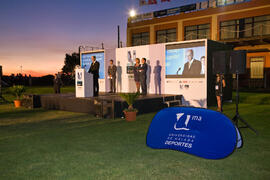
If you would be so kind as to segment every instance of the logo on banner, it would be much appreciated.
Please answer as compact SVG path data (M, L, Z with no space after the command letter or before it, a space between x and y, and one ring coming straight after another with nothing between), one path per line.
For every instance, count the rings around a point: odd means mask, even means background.
M82 80L82 72L77 72L77 74L78 80Z
M189 125L190 120L197 121L202 121L202 117L200 116L192 116L192 117L191 119L191 115L186 115L186 118L181 118L184 117L184 113L177 113L176 116L176 121L174 125L174 129L178 131L182 130L187 131L191 130L188 127L188 123Z
M176 113L177 119L177 120L175 124L174 125L174 129L177 130L186 130L187 131L191 129L187 128L188 126L188 124L190 120L190 115L187 115L185 121L184 122L184 126L183 126L180 128L177 127L178 122L180 119L184 114L185 113L178 113L177 115Z

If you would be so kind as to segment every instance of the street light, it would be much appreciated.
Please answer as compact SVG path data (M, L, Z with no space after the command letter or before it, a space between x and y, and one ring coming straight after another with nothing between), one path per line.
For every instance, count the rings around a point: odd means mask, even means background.
M130 17L135 17L136 16L136 12L133 8L132 11L131 9L129 13Z

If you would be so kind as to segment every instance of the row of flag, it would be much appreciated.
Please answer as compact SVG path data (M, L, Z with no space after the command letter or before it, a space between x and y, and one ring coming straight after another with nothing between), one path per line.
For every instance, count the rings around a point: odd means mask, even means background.
M158 1L156 0L140 0L140 6L149 5L158 4ZM172 0L160 0L162 4L162 2L169 2Z

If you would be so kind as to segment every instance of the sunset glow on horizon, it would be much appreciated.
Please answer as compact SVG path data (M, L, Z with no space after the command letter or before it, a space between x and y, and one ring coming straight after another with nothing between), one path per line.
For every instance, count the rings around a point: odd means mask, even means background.
M120 38L124 46L126 43L126 27L129 9L134 8L138 9L138 13L142 13L164 8L172 7L186 3L194 2L195 0L188 1L188 0L181 1L177 0L159 5L139 7L139 0L120 0L115 2L104 0L95 1L59 0L22 0L2 0L0 8L0 64L3 69L3 74L7 75L20 73L33 76L43 76L49 74L53 74L60 71L63 67L66 53L71 54L78 51L78 47L82 45L87 46L100 47L103 42L105 48L116 48L117 44L117 26L120 25Z

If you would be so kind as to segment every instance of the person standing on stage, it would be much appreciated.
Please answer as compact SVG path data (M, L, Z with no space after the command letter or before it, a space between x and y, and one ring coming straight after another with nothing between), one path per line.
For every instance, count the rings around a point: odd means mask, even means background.
M110 83L110 92L108 93L115 93L116 89L116 69L117 71L116 65L113 64L113 60L111 58L110 63L110 65L108 67L108 74L109 78L108 76Z
M99 77L99 69L100 65L98 61L96 61L96 56L92 56L91 59L92 59L92 63L88 71L88 73L92 73L93 75L93 82L94 96L98 96L99 90L99 85L98 81Z
M225 85L224 75L218 74L216 75L215 90L215 91L217 102L218 109L216 110L221 112L223 111L222 108L222 104L223 90L221 89L225 88L226 84ZM221 84L221 80L222 78L222 82Z
M138 93L140 93L140 76L139 72L140 66L140 59L138 58L136 58L136 62L134 66L134 79L136 84L137 92Z
M147 76L146 71L147 73L147 67L146 60L147 59L143 58L141 60L142 65L141 63L139 70L140 82L142 89L142 95L146 95L147 93L147 89L146 80Z

